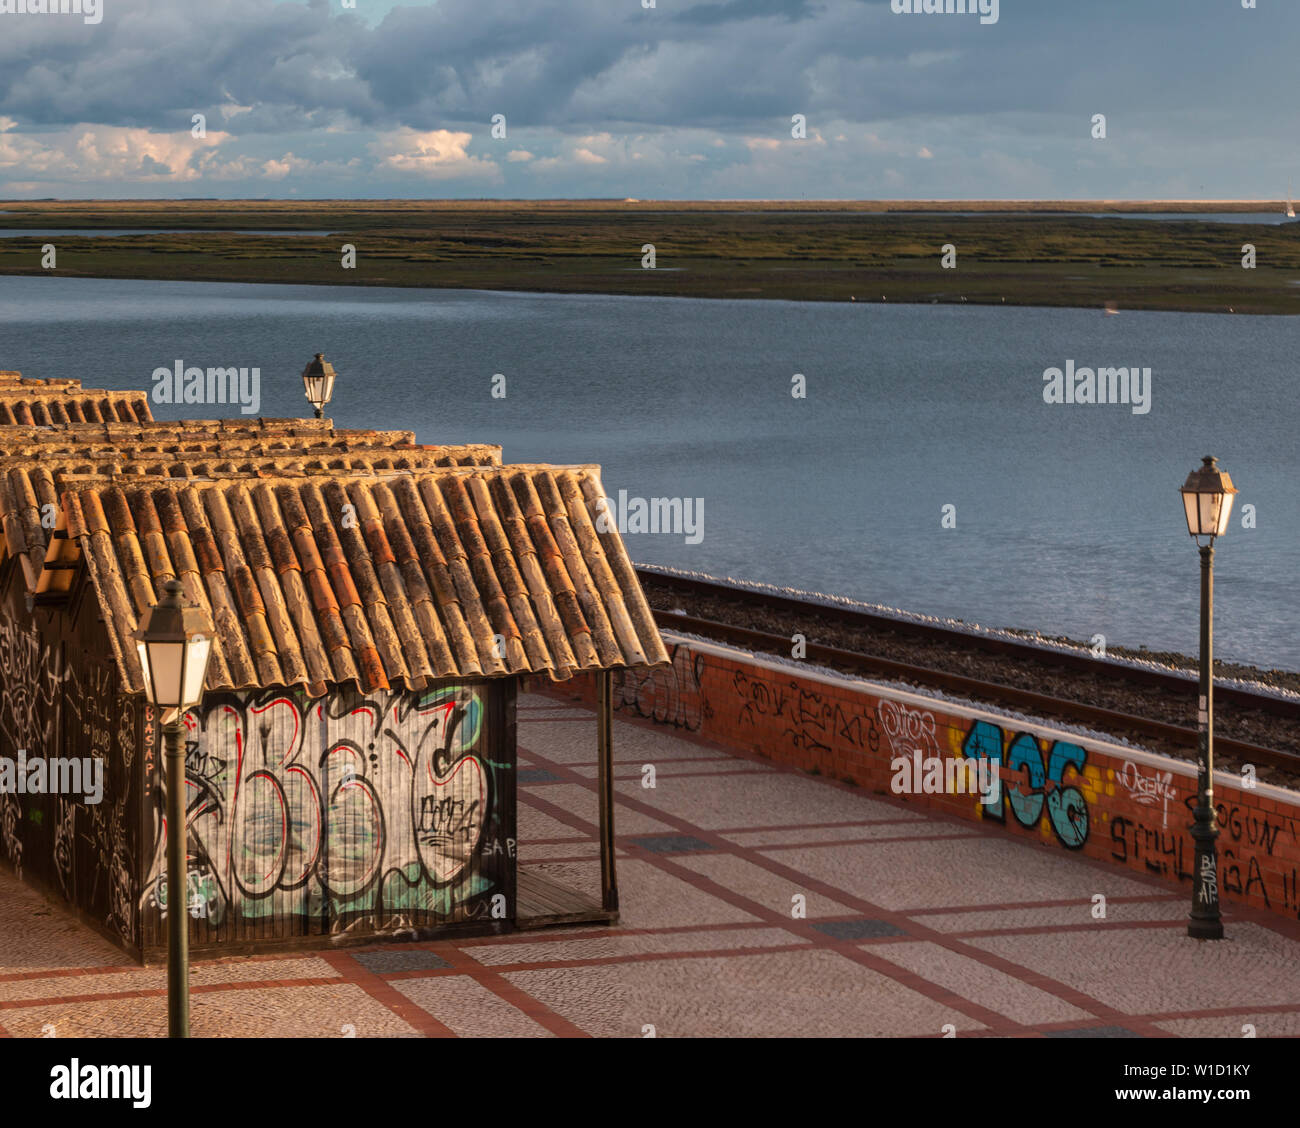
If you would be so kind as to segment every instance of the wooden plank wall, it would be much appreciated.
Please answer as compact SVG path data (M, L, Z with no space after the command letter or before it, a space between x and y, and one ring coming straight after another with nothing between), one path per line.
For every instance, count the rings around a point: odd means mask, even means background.
M139 794L137 702L123 696L105 631L92 605L75 599L66 608L26 610L23 575L12 558L0 567L0 768L0 857L21 879L66 903L68 908L130 953L138 954ZM15 788L19 753L27 764L24 794ZM34 772L44 779L44 791L33 794Z

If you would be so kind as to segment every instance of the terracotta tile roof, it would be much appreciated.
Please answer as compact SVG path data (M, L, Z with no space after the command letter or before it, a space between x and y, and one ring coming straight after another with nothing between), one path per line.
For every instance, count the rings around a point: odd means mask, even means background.
M50 550L81 555L100 605L128 692L142 690L142 676L131 633L167 578L180 578L190 598L210 609L216 636L207 684L211 690L302 684L317 697L332 683L355 682L363 693L388 688L396 681L421 689L428 679L546 672L561 680L580 670L665 663L669 660L619 534L596 529L597 502L604 494L597 466L537 466L422 469L414 472L247 477L208 481L161 478L69 485L63 498L67 539Z
M215 420L209 433L177 432L162 424L135 425L108 441L71 434L84 428L32 429L0 426L0 559L7 553L20 557L29 591L44 593L52 590L43 563L53 529L41 522L47 506L59 507L65 483L76 478L146 476L214 478L245 474L276 475L288 472L373 472L453 466L500 465L501 447L482 444L435 446L413 444L411 432L338 431L330 429L230 429L219 435Z
M257 441L285 449L296 449L305 443L316 444L334 439L350 439L366 446L414 444L415 432L392 430L384 431L335 429L330 419L235 418L128 422L67 423L56 425L0 425L0 451L26 444L37 444L74 449L93 444L133 446L143 444L178 445L188 449L219 449L229 441Z
M0 371L0 425L19 425L34 426L107 422L140 423L153 420L147 393L140 391L111 391L83 388L78 380L67 379L49 380L24 379L18 372Z
M29 466L33 464L125 466L150 463L158 465L228 461L272 462L281 458L344 467L347 461L379 462L385 459L438 460L437 465L501 465L501 447L482 444L429 445L410 442L403 432L342 432L271 439L237 432L207 436L177 436L151 431L139 439L95 441L71 438L65 429L52 429L36 439L17 439L11 434L21 428L0 427L0 461Z

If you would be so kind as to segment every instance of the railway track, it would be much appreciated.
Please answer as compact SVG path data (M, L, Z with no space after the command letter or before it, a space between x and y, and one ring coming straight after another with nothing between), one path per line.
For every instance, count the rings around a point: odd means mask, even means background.
M637 569L647 591L672 592L690 602L703 599L783 612L809 621L819 619L873 632L918 639L958 651L970 650L1045 668L1062 669L1155 691L1194 704L1199 689L1195 679L1163 671L1102 660L1089 655L963 631L708 580ZM807 641L806 656L810 662L863 676L880 677L998 704L1044 717L1072 721L1112 734L1155 741L1186 759L1195 759L1198 734L1196 729L1134 712L1114 709L918 664L894 660L859 651ZM674 610L655 608L658 626L781 657L790 656L790 636ZM1300 731L1300 702L1231 686L1215 685L1216 706L1264 714ZM1233 738L1215 731L1215 756L1278 769L1288 775L1300 775L1300 753Z

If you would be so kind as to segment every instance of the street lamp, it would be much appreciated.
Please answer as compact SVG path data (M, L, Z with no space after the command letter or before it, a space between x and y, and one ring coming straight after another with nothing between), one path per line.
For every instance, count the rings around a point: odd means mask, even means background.
M323 418L323 406L331 401L336 372L332 365L324 360L323 354L316 353L313 361L307 365L302 374L306 397L315 409L315 418Z
M184 713L200 702L211 648L212 624L202 608L182 604L183 585L174 579L163 583L164 598L149 609L134 636L143 670L146 696L160 712L165 740L167 803L166 815L168 939L168 1009L170 1038L189 1037L188 977L187 832L185 817L185 770L182 738Z
M1228 474L1218 468L1214 457L1206 456L1201 466L1190 474L1181 490L1189 533L1198 542L1201 558L1200 650L1200 678L1198 712L1199 748L1198 793L1191 831L1195 846L1193 903L1188 926L1188 936L1198 939L1222 939L1223 929L1219 907L1216 842L1218 835L1213 799L1213 541L1226 532L1236 491Z

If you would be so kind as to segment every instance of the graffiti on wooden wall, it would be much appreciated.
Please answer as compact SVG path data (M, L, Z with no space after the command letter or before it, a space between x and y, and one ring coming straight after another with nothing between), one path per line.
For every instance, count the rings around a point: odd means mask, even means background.
M44 646L38 632L24 628L8 616L2 616L0 623L0 752L15 757L20 749L34 756L45 755L53 744L55 711L61 679L57 664L57 653ZM0 838L5 858L21 878L23 870L24 803L16 791L0 794Z
M0 615L0 754L53 763L60 758L86 758L102 770L103 791L88 802L84 795L7 792L0 796L0 851L18 876L33 876L130 943L135 939L131 857L134 838L130 826L133 769L136 740L134 707L119 695L117 674L110 660L94 661L79 653L77 662L63 662L60 645L12 615Z
M189 872L184 908L216 930L228 925L245 934L255 922L296 917L298 931L340 932L363 927L399 928L489 915L491 894L503 892L503 863L496 860L503 828L493 775L508 766L491 761L484 737L484 702L478 690L461 687L363 697L343 690L324 700L310 700L298 690L216 695L185 717ZM166 912L164 791L159 785L154 796L155 849L143 892L143 906L160 920Z

